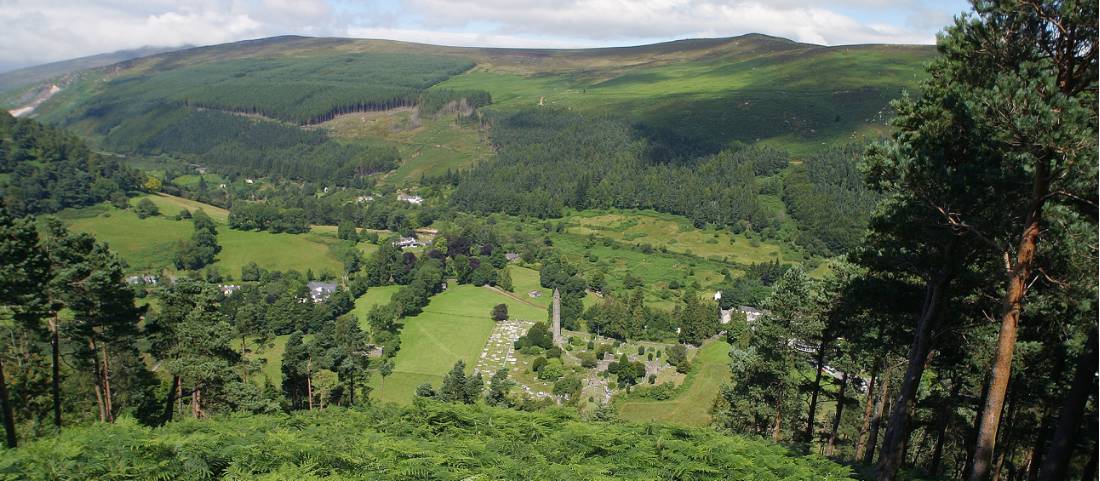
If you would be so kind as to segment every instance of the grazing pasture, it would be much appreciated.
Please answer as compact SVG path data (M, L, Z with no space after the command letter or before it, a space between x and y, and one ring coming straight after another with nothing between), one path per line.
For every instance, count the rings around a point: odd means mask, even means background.
M99 240L106 242L126 261L132 272L174 270L173 259L178 241L189 238L193 232L192 222L185 220L176 221L172 218L182 209L196 210L200 208L218 224L218 242L222 247L214 266L230 277L239 278L241 267L252 261L269 270L291 270L338 273L342 271L342 265L329 248L339 242L333 237L319 233L293 234L232 230L225 224L228 214L225 210L181 198L157 195L148 197L160 208L161 215L140 220L132 210L121 210L107 204L63 211L57 214L71 229L92 234Z
M511 318L541 320L545 318L545 310L518 301L489 288L451 284L448 290L433 297L421 314L405 319L401 334L401 350L396 354L394 372L386 378L384 393L381 388L381 379L375 372L370 382L375 391L372 396L385 402L409 403L417 385L428 381L438 388L445 373L459 360L465 361L469 373L473 369L494 325L489 315L493 306L503 303L508 305Z

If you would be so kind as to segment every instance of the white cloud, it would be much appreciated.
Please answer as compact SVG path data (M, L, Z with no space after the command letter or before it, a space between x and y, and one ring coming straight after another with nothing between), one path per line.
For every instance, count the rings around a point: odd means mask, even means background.
M145 46L169 46L218 43L267 34L266 25L243 9L232 8L211 8L201 2L156 8L155 2L126 2L118 1L95 4L77 1L44 2L16 0L5 2L0 14L0 64L18 64L39 63Z
M523 36L473 32L457 32L451 31L377 27L352 27L347 30L349 36L357 38L386 39L429 44L451 46L499 47L524 48L580 48L601 46L601 42L567 39L545 38L535 38Z
M529 33L567 37L581 37L600 40L731 36L754 32L776 35L800 41L834 45L852 43L932 43L935 32L903 25L867 24L819 5L824 2L683 0L568 0L552 4L535 0L483 0L475 2L458 2L446 0L409 0L405 3L422 16L426 25L444 28L487 22L495 24L499 33L514 35ZM845 3L868 8L886 3L876 0L855 1Z
M282 34L384 38L451 45L507 47L575 47L637 44L676 38L730 36L756 32L791 38L798 41L828 44L877 42L888 43L932 43L937 26L945 23L953 13L945 6L929 7L919 0L647 0L364 0L215 0L0 0L0 69L146 46L203 45Z

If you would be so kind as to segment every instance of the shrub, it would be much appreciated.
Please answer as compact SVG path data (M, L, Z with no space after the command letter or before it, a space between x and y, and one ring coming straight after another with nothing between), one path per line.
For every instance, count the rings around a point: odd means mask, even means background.
M590 369L596 367L598 363L595 353L588 351L582 352L577 355L580 361L582 367Z
M541 356L536 358L532 361L531 368L532 372L539 373L546 366L547 362L546 358Z
M159 209L149 198L141 198L136 205L134 209L135 214L137 215L140 220L149 217L161 215Z
M555 381L561 378L564 374L564 367L560 359L549 359L538 373L537 377L541 380L550 381Z

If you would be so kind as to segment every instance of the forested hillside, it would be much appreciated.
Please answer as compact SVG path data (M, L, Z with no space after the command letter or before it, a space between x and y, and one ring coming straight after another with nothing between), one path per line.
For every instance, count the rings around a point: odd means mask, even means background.
M35 121L14 118L6 112L0 112L0 195L4 206L16 215L34 214L55 212L64 208L85 206L109 200L125 200L127 193L143 188L144 175L124 164L119 158L96 154L86 147L84 142L65 130L47 126Z
M761 195L782 196L800 231L794 239L816 254L830 255L845 252L858 241L876 197L863 186L861 175L856 171L860 148L830 148L808 158L785 175L791 157L785 152L765 147L737 147L695 160L664 163L652 157L648 140L638 137L627 124L611 119L550 108L524 111L493 119L492 141L498 152L494 159L475 168L459 179L451 201L460 209L478 212L501 212L538 217L560 217L563 208L630 208L651 209L687 216L699 227L714 223L738 233L749 230L774 234L784 221L780 212L762 202Z

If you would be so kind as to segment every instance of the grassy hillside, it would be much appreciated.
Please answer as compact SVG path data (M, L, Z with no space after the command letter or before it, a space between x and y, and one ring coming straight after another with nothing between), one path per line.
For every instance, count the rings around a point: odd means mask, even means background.
M713 152L733 142L761 142L803 154L820 147L821 143L845 143L861 136L876 135L884 129L888 102L906 89L913 89L923 74L922 65L932 57L932 48L869 45L832 47L799 44L758 36L733 38L700 54L698 50L683 50L678 57L670 53L654 62L625 65L621 56L602 57L599 50L591 53L580 67L547 72L535 66L524 72L492 65L481 65L475 70L440 83L433 88L463 89L476 88L488 90L494 97L493 109L507 111L544 105L627 118L651 141Z
M675 281L686 289L697 284L703 292L721 286L726 271L735 277L747 264L769 262L778 259L781 263L806 264L816 268L820 262L818 258L809 259L779 240L768 240L754 234L752 239L716 228L696 229L685 217L651 211L623 210L587 210L569 213L562 218L536 223L510 216L494 216L498 225L525 231L536 236L544 236L563 257L578 268L586 279L602 271L612 291L623 291L627 273L641 280L647 303L660 308L672 308L677 291L666 288ZM524 295L530 290L538 289L538 271L511 267L516 293ZM544 306L548 300L539 298L531 300Z
M417 385L428 381L438 388L444 374L460 359L472 371L494 325L489 315L493 306L502 303L508 305L511 318L542 320L547 316L544 309L521 302L485 287L452 284L446 291L433 297L421 314L405 319L401 335L401 348L395 358L394 374L386 378L383 391L379 375L372 376L371 385L375 390L373 397L388 402L409 403Z
M699 480L717 479L810 481L851 479L849 469L817 456L804 456L763 441L721 435L711 430L648 424L596 422L582 419L567 411L528 413L489 407L424 403L404 408L390 406L353 410L337 408L292 414L221 418L210 421L181 421L159 428L144 428L131 421L67 429L60 435L31 443L0 457L0 479L37 481L51 479L130 479L297 480L306 481L435 479L440 480L645 480L658 479Z
M616 407L620 415L625 419L636 421L649 421L697 426L705 426L710 424L711 420L710 410L718 396L720 385L729 380L729 344L724 341L714 341L703 346L692 360L693 370L675 397L662 401L643 399L635 397L617 402Z
M130 210L121 210L106 204L87 208L66 210L57 214L71 229L92 234L99 240L105 242L129 264L130 270L147 272L173 268L172 261L177 242L192 236L193 228L189 221L176 221L171 218L184 207L190 210L201 208L210 215L218 225L218 242L223 246L214 266L231 277L239 277L241 267L252 261L269 270L329 271L336 274L342 271L342 265L329 249L339 241L333 236L319 233L287 234L233 230L225 224L228 214L225 210L181 198L166 196L149 196L161 210L161 216L140 219Z
M825 143L841 143L882 130L887 103L904 89L915 89L923 64L935 54L931 47L869 45L825 47L759 35L723 39L702 39L624 48L565 50L452 48L390 41L281 37L184 50L129 61L109 69L95 70L38 108L41 118L70 125L94 138L126 132L128 136L152 135L133 130L107 133L125 117L144 116L146 124L155 126L170 113L153 110L154 105L179 103L259 113L295 122L308 121L339 106L374 105L371 109L404 105L408 103L378 104L384 98L409 98L408 93L433 84L433 89L487 90L494 100L489 110L506 111L548 105L625 118L653 142L711 152L734 142L762 142L805 153ZM463 166L480 155L453 155L421 147L427 144L452 145L451 139L441 142L405 138L398 143L420 145L421 162L411 162L399 179L434 170L421 164ZM471 71L455 75L473 64Z
M383 112L366 112L343 115L318 126L330 132L333 138L346 141L367 140L381 140L396 146L401 158L398 168L384 176L385 183L398 186L414 184L423 176L438 176L450 170L457 171L466 169L477 163L486 159L492 154L484 132L471 124L457 122L453 116L421 116L415 108L404 108Z
M38 65L0 73L0 93L6 91L38 82L49 80L75 72L101 67L125 61L179 49L171 47L145 47L140 49L125 50Z

